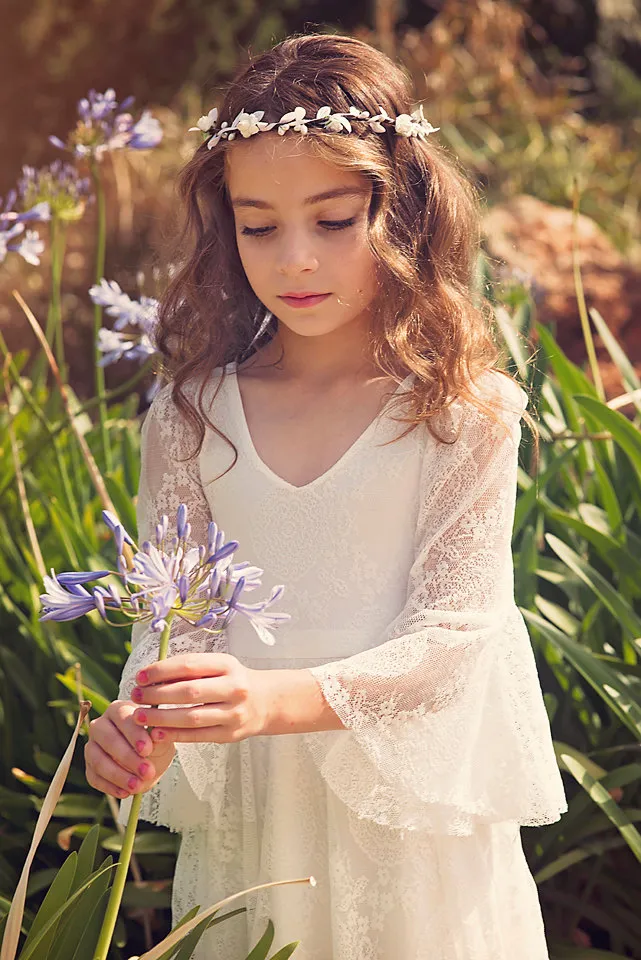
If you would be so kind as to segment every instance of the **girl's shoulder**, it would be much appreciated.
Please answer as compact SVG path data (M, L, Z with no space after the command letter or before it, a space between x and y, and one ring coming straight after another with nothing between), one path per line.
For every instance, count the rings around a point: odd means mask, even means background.
M492 368L486 370L469 384L469 390L473 395L485 408L489 408L489 413L467 397L459 396L441 411L443 418L442 429L453 438L467 437L472 443L481 435L489 439L492 435L500 436L506 431L513 434L515 438L520 437L520 423L522 415L528 404L528 394L513 378L497 369Z
M185 380L180 386L180 394L193 406L201 404L206 409L210 406L222 380L227 378L234 368L234 363L218 366L205 374L201 373ZM174 397L174 380L168 380L155 394L146 415L151 415L163 418L167 417L174 419L180 416L179 406Z

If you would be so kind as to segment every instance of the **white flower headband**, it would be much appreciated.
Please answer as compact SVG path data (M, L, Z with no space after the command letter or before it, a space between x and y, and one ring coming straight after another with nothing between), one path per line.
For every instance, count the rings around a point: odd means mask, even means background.
M189 132L200 131L205 135L204 139L208 141L208 149L212 149L222 138L231 140L239 133L246 138L263 131L268 131L278 127L278 135L283 135L289 128L306 135L309 125L320 125L326 130L333 133L352 133L351 120L365 120L370 130L379 133L386 132L385 124L392 124L397 135L425 139L430 134L440 129L432 126L423 114L423 106L409 114L402 114L394 118L389 116L384 109L379 107L380 113L373 116L368 112L351 105L348 113L333 113L330 106L324 106L319 109L315 117L306 117L306 109L298 106L291 112L284 114L279 121L270 123L263 122L264 111L247 112L242 110L230 125L225 120L217 130L218 111L215 107L197 121L197 126L189 128Z

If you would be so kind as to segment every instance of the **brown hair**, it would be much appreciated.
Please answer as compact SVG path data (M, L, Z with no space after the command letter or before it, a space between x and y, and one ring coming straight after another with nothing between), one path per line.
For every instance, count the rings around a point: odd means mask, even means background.
M372 306L371 358L382 373L400 384L410 371L415 374L410 392L395 398L404 404L407 415L398 420L409 425L403 436L422 423L442 442L431 421L456 398L465 398L497 422L496 413L470 390L470 383L491 368L512 379L499 365L503 361L491 329L492 309L488 301L476 302L474 279L481 235L479 199L473 186L456 162L432 136L424 140L396 135L392 129L380 134L355 123L353 134L331 133L311 126L305 137L321 158L365 176L373 185L369 213L369 242L377 267L380 294ZM198 453L205 435L205 422L224 438L202 407L203 392L214 369L251 356L274 335L272 323L250 349L258 318L266 312L247 281L237 249L234 220L225 181L227 141L223 139L210 151L204 142L181 172L178 191L186 206L186 218L176 249L188 251L161 300L156 340L166 370L173 382L172 398L199 434ZM231 123L240 111L264 111L264 121L273 122L299 105L313 117L321 106L329 105L333 112L347 112L352 104L375 115L383 109L393 116L411 111L411 85L401 68L373 46L346 36L313 34L290 36L244 66L226 88L219 110L219 122ZM195 406L181 388L192 377L202 384ZM526 411L525 417L538 444L535 423ZM262 132L259 136L278 136L276 132Z

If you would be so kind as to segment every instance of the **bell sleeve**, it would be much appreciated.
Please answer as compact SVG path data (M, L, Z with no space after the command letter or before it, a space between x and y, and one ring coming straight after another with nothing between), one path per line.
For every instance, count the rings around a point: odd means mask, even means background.
M455 401L446 411L457 441L427 445L421 476L421 499L405 607L369 649L350 657L310 668L326 700L345 725L344 730L304 734L309 753L329 787L356 816L393 828L468 836L479 822L511 821L532 826L556 821L567 807L528 631L514 598L512 539L522 414L528 395L512 381L494 372L491 394L500 404L499 424L468 402Z
M171 397L171 386L167 385L157 394L147 414L141 430L141 470L137 502L138 543L154 539L156 525L163 514L168 515L170 527L175 525L179 504L186 503L191 529L190 547L206 542L211 513L201 482L197 457L186 459L194 451L195 435L187 427ZM195 794L181 762L181 750L177 749L176 755L171 765L157 784L143 795L140 817L182 833L191 828L202 828L209 818L210 806ZM133 623L131 637L131 653L124 666L119 689L119 699L130 700L137 672L158 658L160 634L151 630L148 623ZM224 638L193 627L184 620L174 618L171 625L168 656L186 652L214 652L222 649ZM121 803L119 821L125 825L132 801L130 797ZM180 749L193 745L178 745Z

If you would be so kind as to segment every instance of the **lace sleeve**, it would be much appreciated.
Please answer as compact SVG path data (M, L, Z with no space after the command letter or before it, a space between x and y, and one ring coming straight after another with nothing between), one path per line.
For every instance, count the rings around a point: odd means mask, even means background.
M519 397L502 419L507 430L467 403L456 443L430 445L422 476L422 502L405 607L375 646L352 657L310 668L325 697L347 728L327 735L305 734L308 749L329 786L356 815L392 827L463 835L472 832L475 821L511 820L531 826L557 820L566 807L529 635L514 598L511 538L514 514L521 415L527 402L526 393L500 376L510 394L518 390Z
M168 515L170 527L175 526L178 506L185 502L192 530L190 544L207 543L207 529L212 515L202 487L197 458L185 459L194 451L196 435L187 428L171 397L171 384L157 394L147 414L141 430L141 469L137 503L138 544L146 539L153 540L156 524L163 514ZM158 784L144 795L141 810L142 818L178 831L203 824L209 813L209 805L197 798L183 769L182 749L193 745L180 745L177 756ZM150 631L148 624L136 623L132 627L132 651L124 667L120 684L119 699L130 699L137 671L158 658L160 634ZM217 637L201 629L194 629L182 619L172 620L168 656L188 651L209 652L223 649L224 637ZM120 821L125 824L131 802L130 798L121 803Z

